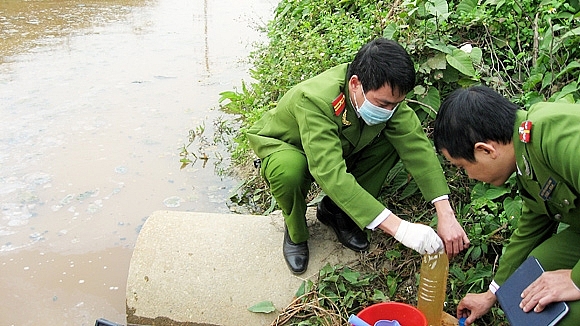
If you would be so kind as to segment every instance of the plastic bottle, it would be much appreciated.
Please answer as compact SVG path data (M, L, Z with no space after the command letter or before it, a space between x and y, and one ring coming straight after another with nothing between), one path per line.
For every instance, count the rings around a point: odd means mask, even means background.
M420 280L418 292L418 303L417 308L426 316L428 326L440 326L446 293L447 280L448 274L449 264L447 255L443 252L439 253L423 255L420 273Z

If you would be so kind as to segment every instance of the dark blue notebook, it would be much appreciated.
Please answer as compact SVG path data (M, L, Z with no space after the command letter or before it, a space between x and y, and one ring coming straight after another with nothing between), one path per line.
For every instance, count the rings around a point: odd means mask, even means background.
M542 267L535 257L529 256L516 270L496 292L496 296L500 304L502 309L505 313L509 322L513 326L547 326L556 325L559 320L563 318L569 309L565 302L556 302L549 305L540 313L532 311L526 313L518 306L521 302L521 292L526 288L544 272Z

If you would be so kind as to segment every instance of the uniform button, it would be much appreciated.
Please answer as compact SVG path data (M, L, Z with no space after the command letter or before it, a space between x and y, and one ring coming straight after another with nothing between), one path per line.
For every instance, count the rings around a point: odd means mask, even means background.
M566 199L563 200L564 205L568 206L569 205L569 201Z
M554 218L556 221L560 221L562 217L561 214L556 214L554 217Z

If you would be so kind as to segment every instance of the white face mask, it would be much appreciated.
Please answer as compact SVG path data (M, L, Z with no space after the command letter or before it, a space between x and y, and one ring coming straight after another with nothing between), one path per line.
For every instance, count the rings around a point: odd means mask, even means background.
M398 104L391 110L379 107L373 104L367 99L361 84L361 89L365 100L361 106L359 107L355 96L355 102L356 108L360 115L367 125L371 126L386 122L390 119L395 111L399 104Z

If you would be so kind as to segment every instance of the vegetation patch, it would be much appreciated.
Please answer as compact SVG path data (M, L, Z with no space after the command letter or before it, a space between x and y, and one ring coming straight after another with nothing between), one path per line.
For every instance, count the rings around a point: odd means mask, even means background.
M214 137L214 142L226 145L233 157L229 173L241 173L242 182L231 198L235 204L249 208L252 213L267 214L277 207L253 163L255 157L248 145L245 131L267 111L274 107L282 95L292 86L338 64L351 61L358 49L370 40L380 36L395 40L405 47L414 60L417 73L417 87L407 95L407 101L422 121L426 133L430 136L433 121L443 98L456 88L478 84L490 86L525 109L540 101L558 101L578 103L580 98L580 6L578 0L460 0L456 1L436 0L281 0L273 18L263 30L268 36L268 42L256 46L250 57L252 82L243 82L241 88L221 93L222 110L237 117L236 121L220 122L219 135ZM282 311L274 325L345 325L348 316L373 303L390 300L416 304L419 256L380 232L374 232L372 242L378 244L377 249L361 256L361 260L350 266L327 266L321 270L316 283L305 282L291 305ZM452 193L451 198L458 219L471 240L471 247L451 261L445 311L453 315L460 299L468 292L481 292L487 290L503 248L516 225L521 211L522 201L514 187L515 179L511 178L503 188L468 180L465 174L441 160ZM433 225L437 223L433 208L422 200L415 183L399 164L391 173L380 197L387 207L406 220ZM501 310L497 305L477 325L508 325ZM197 158L194 150L188 149L191 143L183 148L181 161L185 166ZM199 128L192 133L199 136Z

